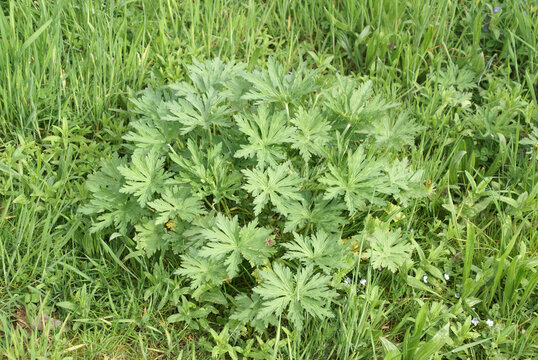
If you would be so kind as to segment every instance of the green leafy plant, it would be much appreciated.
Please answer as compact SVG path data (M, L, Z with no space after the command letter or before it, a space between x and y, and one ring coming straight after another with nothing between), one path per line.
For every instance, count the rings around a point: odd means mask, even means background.
M373 95L372 82L360 84L348 78L338 76L334 83L317 84L316 73L302 65L291 74L271 58L266 69L247 71L242 64L225 64L218 60L198 62L188 68L190 81L142 92L140 97L132 100L133 112L140 117L131 122L131 131L123 138L129 141L130 154L121 158L116 155L104 160L100 170L88 178L87 187L94 197L79 210L94 219L93 232L118 233L132 237L140 253L181 262L174 273L185 286L181 302L177 301L178 313L168 319L172 322L182 321L194 328L212 319L217 312L227 320L227 326L240 323L261 332L278 323L291 322L300 332L308 317L326 319L334 317L334 305L339 296L337 281L355 269L358 257L344 237L359 233L363 215L384 212L387 207L405 208L415 199L424 195L422 174L400 152L411 145L420 127L402 115L394 122L384 120L395 105ZM374 231L369 253L373 267L387 267L394 272L410 259L412 251L397 230L384 232ZM212 350L215 354L237 356L235 347L219 340ZM391 133L399 133L398 141L387 147ZM234 327L225 327L220 334L211 332L217 340Z
M413 250L413 246L402 237L401 230L397 229L394 231L386 231L379 228L376 228L373 234L368 239L370 247L366 253L371 259L371 263L374 268L387 268L392 272L396 272L398 268L399 268L411 260L411 254Z
M306 312L315 317L324 318L329 318L334 316L330 310L331 300L336 296L336 292L328 287L330 277L318 273L316 274L311 266L300 268L295 275L288 267L275 263L272 270L262 271L261 276L263 280L262 284L253 290L264 299L262 308L257 317L262 318L272 314L279 316L285 311L290 320L301 330Z

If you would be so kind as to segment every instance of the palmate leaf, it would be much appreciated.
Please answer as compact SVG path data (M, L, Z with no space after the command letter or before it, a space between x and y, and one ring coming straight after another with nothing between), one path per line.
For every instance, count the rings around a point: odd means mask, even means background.
M222 262L211 258L206 258L193 255L184 255L181 257L182 261L181 267L175 271L175 274L186 276L191 279L190 289L196 289L206 287L211 287L220 285L227 277L226 268Z
M130 102L134 105L132 109L130 109L133 113L141 115L141 120L157 121L158 123L163 118L168 115L167 101L170 99L170 95L164 90L159 88L155 89L149 87L141 91L142 95L136 98L129 98Z
M232 109L240 111L244 109L248 105L248 101L243 98L246 93L252 88L252 84L248 81L242 76L234 78L226 83L226 89L221 94L228 99L229 104Z
M125 235L129 232L129 228L138 221L142 217L148 214L146 210L140 207L136 200L128 198L115 199L108 198L105 204L102 200L97 200L101 205L106 206L106 211L104 207L100 207L99 214L96 218L97 222L93 222L89 232L93 233L105 229L113 224L116 230L121 234ZM87 214L91 213L85 212Z
M227 87L228 83L238 77L244 74L246 65L242 63L237 64L232 61L225 63L219 58L214 59L201 62L193 58L193 64L187 66L189 78L199 92L206 93L211 91L211 89L218 90L222 90Z
M148 203L149 206L159 213L159 214L155 222L157 224L163 224L177 216L181 219L190 222L196 217L205 214L206 212L200 199L191 196L189 189L183 187L175 186L171 188L169 187L164 190L161 198Z
M147 152L154 150L160 154L166 153L168 144L173 141L181 125L166 121L158 121L141 119L137 121L131 121L129 125L132 129L132 130L122 137L123 139L134 143L137 148Z
M125 140L134 142L136 146L142 149L150 149L160 150L164 148L168 142L166 136L160 130L152 121L144 120L139 120L137 121L132 121L129 125L134 129L122 137Z
M331 139L330 133L331 127L329 123L322 117L320 112L316 109L308 111L301 107L298 110L296 116L290 121L295 125L297 129L292 135L291 146L294 149L298 149L306 164L313 155L321 156L323 153L322 149Z
M342 241L338 235L331 235L321 230L315 234L308 237L304 237L300 234L294 233L294 240L290 242L282 244L287 250L285 255L281 258L292 260L297 260L306 266L318 266L323 272L330 274L334 270L350 267L351 253Z
M146 155L140 152L135 152L131 158L132 162L130 166L124 165L118 167L118 171L125 177L125 184L121 187L119 191L126 194L132 194L138 198L137 200L141 207L145 207L148 201L151 201L155 192L161 192L164 186L170 183L168 180L172 175L164 171L164 157L159 157L155 151L152 151Z
M206 257L218 260L224 259L224 264L227 265L227 274L231 279L239 272L239 265L243 259L248 260L253 266L262 264L274 251L269 242L272 236L271 231L263 228L258 228L256 220L242 227L239 226L238 220L237 216L230 220L221 214L218 214L216 220L216 229L206 229L201 232L204 237L210 242L199 251L200 256Z
M386 175L386 184L382 190L386 193L391 195L405 206L408 204L411 199L419 198L428 195L422 181L424 170L413 171L410 166L407 158L400 160L396 160L391 163L386 165L385 169Z
M415 248L401 235L401 231L399 228L395 231L388 231L376 228L373 234L367 238L371 247L365 253L365 255L370 256L372 268L387 268L394 273L404 264L411 261L411 254Z
M179 98L174 102L169 102L169 110L171 114L164 119L171 121L177 121L184 126L179 132L183 135L187 134L196 128L199 127L205 130L210 130L213 126L220 127L228 127L232 125L229 119L230 109L225 103L225 98L213 89L210 89L209 91L201 95L194 93L187 93L184 98Z
M180 124L162 120L169 116L168 103L171 96L168 91L161 89L155 89L147 88L142 92L142 96L130 100L134 106L132 107L131 112L141 115L139 119L134 121L130 121L129 126L132 130L123 136L123 139L133 142L138 149L142 149L146 151L155 150L161 154L165 154L167 144L170 143L179 129Z
M403 150L405 146L410 146L414 145L415 137L426 128L417 124L413 119L409 119L408 114L403 112L398 115L395 120L388 116L381 117L379 120L374 122L364 130L359 132L365 133L373 137L375 140L376 147L383 150L390 149L397 151Z
M184 239L190 250L199 251L207 242L207 241L203 232L206 229L215 227L216 221L216 216L212 210L208 215L195 218L183 232L182 235Z
M322 229L328 232L339 232L341 225L345 223L345 219L341 216L346 207L343 203L333 200L328 200L322 199L322 195L312 198L311 194L307 193L305 197L302 201L293 201L288 204L288 215L285 224L284 232L292 232L305 227L309 229L312 225L317 229Z
M246 169L242 170L247 179L247 183L242 187L248 191L255 197L254 201L255 207L255 215L259 215L266 204L270 201L282 215L288 215L288 208L285 204L291 200L299 200L303 199L302 195L298 192L298 187L302 180L290 168L289 161L276 167L263 170L256 168L253 170Z
M278 161L286 158L286 153L284 149L281 145L291 142L294 134L294 129L290 127L286 126L286 116L284 112L276 112L271 114L267 105L261 105L253 116L249 117L239 114L235 116L235 120L241 132L245 134L248 138L249 144L241 144L241 149L235 153L234 157L252 158L256 157L259 167L263 167L267 163L272 166L276 166Z
M316 318L330 318L334 316L330 310L330 305L332 301L337 295L336 291L329 289L328 285L330 280L329 276L314 273L313 268L311 267L300 268L295 275L288 267L275 262L272 270L262 271L259 273L263 280L262 284L254 288L254 292L260 295L263 300L263 307L256 317L262 319L273 314L277 316L286 311L287 316L300 331L303 325L305 311Z
M347 167L342 167L329 163L328 166L331 171L320 179L321 183L327 185L325 199L333 199L338 198L343 195L347 208L350 214L369 203L378 204L384 204L378 189L383 182L382 176L383 164L382 162L366 156L363 146L359 146L354 153L349 152L347 155Z
M292 72L288 72L283 65L278 63L274 58L269 58L267 64L267 69L261 70L256 70L251 73L245 73L243 77L254 85L251 90L242 97L247 100L255 100L257 104L266 103L266 104L277 103L286 106L289 104L295 104L301 101L306 95L311 93L317 89L314 79L314 71L306 71L306 64L302 63L296 71Z
M240 188L240 184L241 174L233 168L231 163L224 155L221 142L211 147L205 144L198 145L189 138L187 144L188 151L180 155L173 152L169 153L170 159L176 163L181 167L179 180L183 183L188 184L192 189L194 194L202 198L212 196L215 204L226 198L232 200L236 200L235 194Z
M367 81L359 85L354 80L342 76L338 76L336 84L332 89L325 91L324 95L324 103L329 109L346 123L353 124L363 124L373 116L378 117L388 110L397 106L397 103L387 102L381 98L373 95L372 81Z
M145 209L141 208L138 203L127 194L121 193L120 190L125 183L125 181L118 169L121 166L126 166L127 162L126 158L120 158L115 154L109 159L103 160L100 170L88 176L86 184L87 189L92 193L93 197L90 201L79 208L79 212L88 215L98 214L96 221L91 225L90 232L93 233L102 230L112 225L122 234L126 234L128 227L132 225L148 212Z
M134 239L137 244L137 248L145 251L146 255L150 257L157 251L161 250L165 250L167 247L167 242L165 239L165 235L166 231L164 227L160 225L156 225L154 219L148 219L141 223L140 223L135 226L137 232Z
M259 332L262 332L270 323L274 326L277 325L277 320L276 316L268 316L261 319L257 318L258 313L263 309L262 299L259 295L254 293L250 297L246 294L242 293L235 297L237 304L236 310L234 312L230 317L230 319L238 320L243 323L248 323L252 327Z
M457 90L462 91L471 90L477 87L476 75L470 68L459 68L457 64L449 63L447 67L441 70L432 68L428 78L437 83L442 90L451 87L455 87Z

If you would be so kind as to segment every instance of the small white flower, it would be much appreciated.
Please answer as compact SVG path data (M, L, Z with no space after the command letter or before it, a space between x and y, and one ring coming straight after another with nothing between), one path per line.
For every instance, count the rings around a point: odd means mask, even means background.
M492 320L488 319L487 318L486 323L489 327L493 327L494 323Z
M361 279L360 282L361 285L364 286L366 285L367 281L366 279Z
M460 298L460 294L459 293L455 293L454 296L456 298Z
M346 284L350 284L351 282L351 278L347 277L344 281Z
M446 273L443 275L445 280L448 281L450 278L449 274Z
M479 322L477 318L473 318L471 321L471 323L475 326L477 326Z
M428 282L428 277L429 276L425 275L423 277L423 282L427 284Z

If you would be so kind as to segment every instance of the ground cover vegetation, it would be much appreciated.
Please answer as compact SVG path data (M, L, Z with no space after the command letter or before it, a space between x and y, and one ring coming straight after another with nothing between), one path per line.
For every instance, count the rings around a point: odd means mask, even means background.
M8 359L118 358L391 359L524 359L537 357L537 333L538 116L537 101L538 7L531 1L284 1L21 1L1 1L0 27L0 355Z

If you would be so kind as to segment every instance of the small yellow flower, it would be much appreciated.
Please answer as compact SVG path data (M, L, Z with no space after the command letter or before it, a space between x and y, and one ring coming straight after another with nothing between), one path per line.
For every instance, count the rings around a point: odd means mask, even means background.
M168 221L165 225L168 230L176 232L175 231L175 229L176 225L172 218L171 220Z

